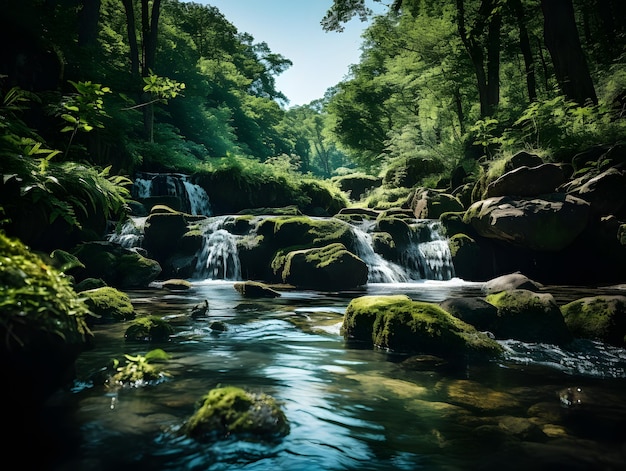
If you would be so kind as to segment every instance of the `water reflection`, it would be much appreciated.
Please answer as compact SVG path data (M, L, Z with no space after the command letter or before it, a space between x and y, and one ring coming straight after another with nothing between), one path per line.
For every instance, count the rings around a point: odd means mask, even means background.
M96 327L97 347L80 358L78 365L79 383L57 400L71 404L59 432L76 443L76 448L55 460L48 468L63 471L89 469L201 470L469 470L546 468L553 466L564 469L618 469L625 461L624 351L589 342L581 342L568 349L506 341L507 354L501 361L454 371L415 358L347 346L339 332L344 310L352 298L365 294L408 294L412 299L437 302L454 295L481 295L481 284L452 281L402 284L371 284L364 290L333 293L287 291L278 299L242 299L230 282L198 282L188 293L169 293L157 288L129 293L139 314L167 315L177 331L168 343L145 345L123 341L124 324ZM178 431L207 390L220 385L232 385L271 395L282 403L292 430L283 440L269 443L230 439L203 445L180 436ZM161 384L147 388L119 390L114 399L107 391L88 382L89 375L110 359L143 352L158 347L173 355L166 369L173 376ZM581 408L563 409L558 393L569 386L585 390L585 401ZM209 302L208 318L192 319L189 314L191 307L206 298ZM217 332L209 327L214 320L223 322L227 330Z

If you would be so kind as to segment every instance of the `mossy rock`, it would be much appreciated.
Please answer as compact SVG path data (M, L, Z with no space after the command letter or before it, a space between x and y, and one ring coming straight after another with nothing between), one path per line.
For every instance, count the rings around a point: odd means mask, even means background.
M80 282L75 284L74 288L77 293L88 290L93 289L99 288L107 286L106 282L100 278L86 278Z
M79 354L90 348L93 335L88 326L88 319L91 315L88 306L74 291L69 277L47 264L20 241L9 237L0 231L0 310L1 314L0 331L0 368L2 372L3 386L0 396L13 412L18 412L15 408L25 406L31 412L50 395L73 379L74 363ZM25 419L18 413L19 420ZM12 427L10 420L8 426Z
M470 358L478 359L495 357L502 352L502 347L488 336L478 331L473 327L448 313L435 304L415 301L404 295L391 295L389 296L365 296L353 299L347 307L342 327L342 333L347 340L366 342L376 347L399 352L432 355L455 361L464 361Z
M281 271L282 282L287 284L306 289L332 290L353 289L365 285L368 278L368 268L365 262L347 250L343 244L336 243L319 248L314 248L289 252L284 258L284 265Z
M566 324L575 337L597 340L621 347L626 347L626 296L598 296L578 299L561 307Z
M513 339L528 342L548 343L560 345L570 342L573 338L566 324L560 309L551 294L545 293L537 293L523 289L514 289L489 295L484 299L498 309L497 317L489 329L498 339Z
M238 387L229 386L212 389L202 399L197 410L186 423L182 429L185 435L199 441L207 441L226 438L234 435L240 438L249 438L271 440L285 436L289 433L290 429L286 416L275 399L268 395L252 393Z
M93 320L90 322L100 324L130 320L135 318L135 312L129 296L123 292L111 287L103 287L85 291L80 294L85 297L85 302L92 312L97 316L97 320Z
M170 336L174 333L174 329L168 321L160 317L153 315L134 319L126 330L124 336L126 340L134 341L153 342L164 342L169 340Z
M324 219L316 219L303 216L301 217L277 217L267 218L259 224L257 231L259 235L263 236L276 248L298 247L303 248L317 247L331 243L340 242L347 246L352 246L353 238L350 225L336 218Z

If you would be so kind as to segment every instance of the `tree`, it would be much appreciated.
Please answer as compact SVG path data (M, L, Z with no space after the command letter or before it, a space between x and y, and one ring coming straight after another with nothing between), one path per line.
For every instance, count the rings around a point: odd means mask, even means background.
M551 56L555 74L560 88L567 98L583 106L589 102L597 104L598 100L596 94L595 89L581 44L576 24L572 0L540 0L544 18L544 39Z

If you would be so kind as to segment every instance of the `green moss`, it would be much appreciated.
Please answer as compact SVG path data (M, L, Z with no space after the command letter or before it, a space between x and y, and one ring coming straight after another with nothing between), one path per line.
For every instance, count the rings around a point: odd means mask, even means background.
M531 342L541 342L562 344L572 340L571 334L565 323L563 316L552 295L545 293L537 293L522 289L515 289L488 295L485 300L495 306L498 310L493 332L497 338L507 338Z
M599 296L579 299L569 303L561 307L567 326L575 337L586 338L603 341L621 347L626 346L626 296Z
M252 436L259 438L271 438L287 435L289 431L289 427L286 417L276 401L270 396L263 394L254 394L237 387L217 387L203 397L199 407L185 425L184 430L185 434L195 439L204 440L214 438L223 438L235 434L243 437Z
M112 287L103 287L95 289L84 291L81 294L85 297L85 301L94 314L96 314L101 322L122 321L135 318L134 308L128 295Z
M31 342L33 333L43 333L55 336L69 344L81 344L92 335L87 326L87 320L90 314L89 308L77 295L73 289L69 278L32 253L19 240L10 238L0 231L0 331L2 335L4 348L27 349Z
M459 359L471 354L492 356L501 352L501 347L486 335L478 332L473 327L448 313L435 304L413 301L405 295L396 295L392 296L366 296L353 299L346 310L342 330L344 337L355 340L367 341L377 347L398 351L438 355L450 359Z
M126 340L161 342L167 341L174 332L174 329L168 321L158 316L147 316L133 320L130 326L126 329L125 336Z

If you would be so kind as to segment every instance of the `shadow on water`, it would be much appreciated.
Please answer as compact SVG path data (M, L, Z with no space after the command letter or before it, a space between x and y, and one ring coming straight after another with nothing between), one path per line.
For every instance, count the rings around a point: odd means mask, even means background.
M64 471L89 469L202 470L371 470L622 469L625 462L626 418L626 355L623 350L583 341L570 349L503 341L508 353L500 361L456 370L429 361L347 344L339 333L344 311L352 298L366 294L406 294L417 300L438 302L451 296L481 296L481 284L453 280L402 284L369 284L366 289L346 292L285 291L276 299L243 299L228 281L196 282L188 293L174 293L156 289L130 291L138 315L155 314L169 318L176 332L166 344L129 343L123 340L125 324L96 326L96 348L82 355L77 365L78 379L72 389L55 395L46 411L46 431L60 447L45 469ZM233 385L278 398L290 423L290 434L274 443L232 439L200 444L177 433L204 394L217 385ZM90 382L90 375L112 359L159 347L173 355L166 368L172 376L158 385L110 392ZM192 306L205 299L209 301L208 317L193 319L188 315ZM565 408L563 398L576 396L581 402ZM224 331L212 330L211 323L219 320L227 327ZM562 301L574 292L565 288Z

